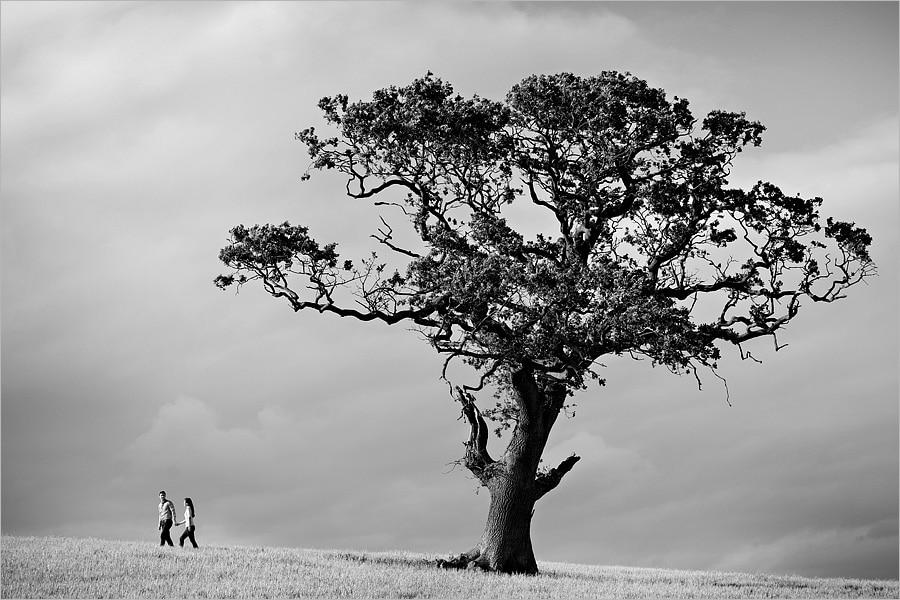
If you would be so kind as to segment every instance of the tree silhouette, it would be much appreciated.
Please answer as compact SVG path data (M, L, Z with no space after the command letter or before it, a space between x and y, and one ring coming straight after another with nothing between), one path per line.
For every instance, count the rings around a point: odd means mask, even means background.
M744 148L759 145L764 128L741 113L712 111L698 124L685 99L668 100L664 92L631 75L605 71L594 78L563 74L529 77L513 87L504 102L462 97L431 72L406 86L377 90L370 101L350 102L345 94L325 98L318 104L336 135L322 138L313 127L297 133L312 158L311 169L336 171L346 176L346 195L382 206L381 226L371 235L402 268L394 271L374 253L359 261L340 260L335 243L320 244L300 225L237 226L219 257L233 272L215 279L221 289L258 280L270 295L284 299L295 311L312 310L360 320L410 324L445 358L443 378L451 361L462 361L478 373L477 385L451 387L471 430L462 462L490 492L491 501L484 533L474 549L444 562L444 566L472 566L504 572L537 573L529 530L536 501L558 485L579 458L573 455L551 470L538 466L550 432L568 397L599 377L594 367L603 355L645 357L677 374L696 374L698 367L716 368L722 346L776 334L797 315L804 301L831 302L875 271L867 249L872 239L863 228L829 218L820 223L820 199L785 195L777 186L761 181L747 191L728 186L731 163ZM488 454L486 417L512 431L506 451L497 459ZM509 210L524 203L532 208L528 227L516 229L508 221ZM492 385L502 402L480 410L474 396ZM403 242L395 234L390 217L410 223Z

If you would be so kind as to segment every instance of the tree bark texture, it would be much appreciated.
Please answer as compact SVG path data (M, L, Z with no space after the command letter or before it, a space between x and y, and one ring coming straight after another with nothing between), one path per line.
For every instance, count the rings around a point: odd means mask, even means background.
M493 485L489 487L491 499L485 527L479 545L479 556L475 561L477 565L488 570L510 573L520 573L533 574L538 572L530 535L531 522L536 501L533 486L533 476L529 479L526 473L508 473L495 477Z
M489 491L491 499L485 527L478 545L471 550L447 561L438 561L444 567L472 568L509 573L536 574L538 570L533 550L530 533L535 504L542 496L555 487L579 458L573 455L554 469L539 473L538 468L550 431L565 400L565 388L541 389L529 371L521 370L512 374L512 386L515 391L518 408L516 423L507 450L501 459L494 461L487 452L487 429L471 395L459 390L459 398L463 405L463 414L471 427L464 464Z

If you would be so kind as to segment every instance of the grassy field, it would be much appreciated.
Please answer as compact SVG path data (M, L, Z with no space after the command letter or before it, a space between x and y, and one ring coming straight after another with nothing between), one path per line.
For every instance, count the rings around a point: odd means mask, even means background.
M898 581L817 579L788 576L592 566L557 563L540 563L540 576L510 576L470 571L444 571L433 566L437 556L393 552L389 553L249 547L160 548L151 542L130 542L89 539L18 537L2 536L2 598L10 598L408 598L708 598L898 598Z

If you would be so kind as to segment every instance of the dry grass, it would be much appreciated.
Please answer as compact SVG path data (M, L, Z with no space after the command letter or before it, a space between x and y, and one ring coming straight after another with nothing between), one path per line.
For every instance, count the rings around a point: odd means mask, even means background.
M898 598L898 581L819 579L784 576L592 566L540 562L540 576L510 576L468 571L444 571L433 566L434 556L396 552L389 553L241 547L161 548L149 542L130 542L90 539L18 537L2 537L2 598L17 598L437 598Z

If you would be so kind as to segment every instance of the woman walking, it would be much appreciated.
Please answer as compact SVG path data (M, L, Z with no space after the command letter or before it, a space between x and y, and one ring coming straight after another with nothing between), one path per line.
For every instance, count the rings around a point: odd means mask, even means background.
M198 547L195 538L195 528L194 521L195 513L193 503L190 497L185 497L184 502L185 509L184 516L184 521L174 523L177 526L186 525L184 532L181 535L179 541L182 548L186 538L189 538L194 548Z

